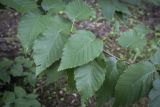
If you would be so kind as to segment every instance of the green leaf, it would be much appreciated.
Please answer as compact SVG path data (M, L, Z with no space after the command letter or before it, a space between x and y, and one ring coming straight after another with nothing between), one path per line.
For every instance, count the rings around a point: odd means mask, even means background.
M117 60L115 58L111 57L110 57L106 59L106 67L107 65L106 70L106 75L105 80L102 86L96 93L96 97L97 107L100 107L108 101L111 100L111 99L114 95L114 89L116 85L118 79L121 73L121 70L119 73L119 70L117 68Z
M127 5L126 5L122 3L117 0L98 0L98 2L102 10L103 15L109 20L111 20L113 18L116 11L120 11L120 12L130 15L130 13L128 9Z
M27 60L23 57L25 56L19 56L17 57L16 57L14 61L16 62L14 63L21 64L25 64L23 63Z
M11 107L10 104L6 104L2 107Z
M37 94L31 93L32 94L27 94L27 96L25 96L25 98L30 99L35 99L39 96Z
M30 103L30 107L42 107L40 103L41 102L39 102L35 99L30 99L26 101L29 103Z
M43 0L41 6L42 4L42 7L44 10L49 12L50 13L57 13L64 10L65 6L65 2L62 0Z
M34 63L34 61L28 58L26 58L23 65L25 68L31 69L33 67Z
M15 107L41 107L40 103L36 100L37 96L38 95L33 94L29 94L27 95L22 98L18 98L14 101Z
M113 1L111 0L98 0L100 6L102 10L103 15L109 20L111 20L113 17L116 10L114 6L113 5Z
M2 71L4 71L8 69L13 63L13 61L6 58L2 58L4 59L1 59L0 64L0 71L4 70Z
M27 101L30 105L30 107L41 107L41 105L39 101L38 102L37 97L38 95L31 93L33 94L29 94L25 97Z
M74 74L75 76L76 86L81 96L82 105L83 103L84 105L84 103L89 97L93 96L96 91L100 88L103 83L104 79L105 79L106 67L105 65L101 65L101 62L97 61L92 61L94 62L91 62L87 64L77 68L76 70L75 68L75 74ZM105 64L104 62L103 64Z
M63 72L58 72L59 63L56 63L54 64L46 70L46 77L47 75L46 85L53 83L59 79L61 76L62 78Z
M8 82L9 83L11 79L8 71L0 71L0 80L4 82Z
M153 75L156 71L156 70L153 64L146 61L147 62L142 62L135 64L132 65L128 67L128 69L124 71L124 72L120 77L117 83L115 90L115 98L116 98L115 102L115 106L119 107L121 105L130 105L134 103L135 103L135 101L139 100L140 97L143 97L147 95L151 87L153 79Z
M117 69L120 75L125 71L123 70L126 70L128 66L126 62L122 60L118 60L116 65L117 67Z
M13 92L10 92L6 91L5 93L4 91L3 98L4 99L2 99L5 104L10 104L14 102L15 98L15 96Z
M130 16L131 14L128 8L128 4L126 4L122 2L121 2L118 0L119 1L114 1L114 6L115 4L116 11L121 12Z
M73 1L69 3L66 7L65 11L66 15L70 18L69 19L73 21L73 22L79 20L83 20L87 19L92 16L93 18L95 15L95 11L91 8L82 0L73 0Z
M13 76L23 76L23 66L20 64L14 64L10 71L10 74Z
M19 86L15 87L14 88L14 92L16 97L21 98L25 96L26 96L26 91L21 87L17 87Z
M37 7L38 7L35 1L33 0L0 0L0 4L1 3L10 7L13 8L19 12L24 13L29 12L33 10L38 9Z
M81 31L78 31L70 37L66 44L65 43L65 48L63 49L63 53L61 63L59 69L60 70L62 70L75 67L80 66L89 62L93 60L97 57L99 56L103 49L103 42L95 37L94 34L88 31L83 30L79 30Z
M26 101L28 100L23 98L20 98L16 99L14 103L15 107L32 107L30 103L31 102Z
M34 53L33 57L37 67L36 68L36 75L40 74L43 71L51 65L62 57L62 53L64 46L64 45L67 40L69 36L68 35L70 31L71 25L72 24L68 22L58 16L54 18L52 24L50 24L47 28L42 34L43 36L39 38L39 39L35 41L33 49Z
M152 55L150 59L152 63L156 65L160 65L160 48L158 48L158 49L154 55L153 56Z
M35 73L30 73L32 72L28 73L26 77L24 79L24 83L29 84L34 87L36 83L37 78L36 77Z
M13 63L13 61L6 58L2 58L0 62L0 81L7 82L9 83L10 81L10 77L8 68L9 70L10 68Z
M149 107L158 107L160 104L160 80L158 79L159 80L155 80L153 84L153 87L149 94Z
M18 36L24 48L27 50L33 45L34 40L36 40L39 35L45 30L46 26L48 26L51 22L52 17L50 16L42 15L32 14L28 14L24 16L23 16L19 24L18 31L19 35Z
M75 69L69 69L71 70L67 70L67 78L68 86L71 91L75 91L76 89L76 84L74 76L74 71L73 70Z
M146 41L145 36L147 32L145 27L142 25L138 25L132 30L130 30L126 32L123 32L119 38L118 37L118 42L122 47L129 48L133 49L135 51L140 50L141 52L146 44Z

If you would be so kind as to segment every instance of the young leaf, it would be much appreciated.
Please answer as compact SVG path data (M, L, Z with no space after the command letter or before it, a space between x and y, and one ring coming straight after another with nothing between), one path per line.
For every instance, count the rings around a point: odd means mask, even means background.
M65 45L65 49L64 47L61 63L59 69L60 70L62 70L75 67L80 66L89 62L93 60L97 57L99 56L103 49L103 42L95 37L94 34L88 31L83 30L79 30L81 31L77 31L75 34L74 33L71 37L67 42Z
M91 8L82 0L74 0L68 4L65 10L66 15L70 18L69 19L73 21L78 20L83 20L87 19L92 16L95 16L95 11Z
M24 13L29 12L33 10L38 9L37 7L38 7L35 1L33 0L0 0L0 4L1 3L10 7L13 8L19 12Z
M160 80L155 80L153 84L153 89L150 91L149 96L149 107L158 107L160 104Z
M33 57L37 67L36 68L36 75L40 74L40 73L51 65L56 61L60 59L62 55L62 51L64 47L64 45L67 40L69 36L66 34L69 34L71 26L71 23L68 22L58 16L54 18L52 24L50 24L44 32L43 31L42 37L35 41L33 49L34 53Z
M42 4L42 7L44 10L49 12L50 13L57 13L64 10L65 6L65 2L62 0L43 0L41 6Z
M129 66L127 70L121 75L117 83L115 90L115 98L116 98L115 102L115 106L119 107L121 105L130 105L134 103L136 101L141 97L147 96L146 95L149 91L150 90L153 78L153 73L157 71L156 70L153 64L146 61L147 62L142 62Z
M45 29L47 25L48 26L50 24L50 20L53 18L51 16L39 15L35 14L37 15L33 14L28 14L24 16L23 16L19 24L18 31L19 36L18 34L18 36L23 46L26 50L30 48L33 44L34 40L37 39L37 38L41 32L42 33Z
M146 45L146 41L145 36L147 32L146 31L145 27L140 25L138 25L132 30L130 30L126 32L123 32L119 38L118 37L118 42L121 46L126 48L130 48L136 51L137 49L141 51L142 51L145 45Z
M101 86L102 85L105 78L106 68L106 66L100 65L98 62L94 61L92 62L90 62L90 63L77 68L76 70L75 68L75 74L74 74L75 76L76 86L81 96L82 102L83 103L90 97L94 95L94 94Z

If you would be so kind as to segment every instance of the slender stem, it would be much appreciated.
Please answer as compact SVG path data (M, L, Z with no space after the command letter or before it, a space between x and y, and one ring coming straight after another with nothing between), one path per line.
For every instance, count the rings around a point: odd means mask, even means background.
M74 26L75 22L75 18L72 23L71 30L70 30L72 34Z

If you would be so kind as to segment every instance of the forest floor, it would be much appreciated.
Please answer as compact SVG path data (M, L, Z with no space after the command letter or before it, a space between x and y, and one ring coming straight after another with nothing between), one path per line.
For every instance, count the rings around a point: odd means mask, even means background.
M67 90L67 84L65 78L63 78L53 84L48 85L50 86L45 86L45 79L40 79L38 83L37 82L37 87L39 95L39 99L41 103L47 107L79 107L80 105L80 96L76 93L72 93ZM14 59L15 57L19 55L19 51L21 50L21 46L16 36L18 23L21 15L13 10L9 9L0 9L0 58L5 57ZM112 34L113 25L108 23L107 21L100 18L102 15L99 9L97 9L97 20L95 21L85 21L76 23L76 27L79 29L86 29L92 31L96 36L103 35L99 38L104 38L106 42L104 49L104 51L107 55L116 57L117 58L127 58L128 63L134 63L133 59L129 59L132 57L128 54L128 50L121 48L116 42L117 37L115 36L107 36ZM160 23L160 7L152 5L153 4L145 4L145 9L140 11L136 9L134 10L133 11L134 17L132 17L127 20L127 24L131 27L133 22L130 21L138 21L142 22L147 26L149 26L152 30L156 30L156 26ZM135 104L133 107L147 107L147 101L146 97ZM147 40L154 40L155 34L156 33L151 32L146 35ZM95 107L95 103L94 98L90 98L88 102L88 107ZM123 32L127 30L127 28L125 24L121 24L119 28L120 31ZM104 105L104 107L111 107L111 103ZM88 2L92 5L94 5L94 0L91 1L93 2ZM144 58L142 54L140 58Z

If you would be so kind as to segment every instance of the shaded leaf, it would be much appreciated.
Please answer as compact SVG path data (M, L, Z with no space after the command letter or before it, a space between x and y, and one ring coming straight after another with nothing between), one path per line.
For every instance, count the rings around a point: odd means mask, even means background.
M17 56L14 61L16 62L14 63L21 64L25 64L23 63L27 60L23 57L25 56Z
M24 79L24 83L28 84L26 83L28 83L32 86L34 87L36 83L37 78L36 77L35 73L28 73L26 77Z
M16 97L21 98L26 96L26 91L21 87L17 87L19 86L15 87L14 88L14 92Z
M4 82L8 82L9 83L11 78L10 77L9 72L5 71L0 71L0 80Z
M74 76L74 71L73 70L75 69L71 69L67 71L67 81L68 79L67 83L68 81L68 86L71 91L77 90L76 89L76 84Z
M142 62L129 66L127 70L121 75L117 83L115 90L115 98L116 98L115 102L115 106L119 107L121 105L130 105L134 103L136 101L141 97L142 97L146 96L149 91L150 90L153 78L153 73L156 72L154 65L146 61L147 62Z
M108 101L111 100L112 97L114 97L114 89L116 85L118 79L121 73L117 68L117 60L115 58L111 57L107 58L106 59L106 67L107 65L106 70L106 76L103 84L101 88L97 91L96 96L97 107L100 107Z
M5 93L4 91L3 98L3 102L6 104L10 104L14 102L15 98L15 96L13 92L10 92L6 91Z
M30 107L30 104L26 99L22 98L17 98L19 99L16 99L14 103L15 107Z
M123 70L126 70L128 66L126 62L121 60L118 60L116 65L117 67L117 69L120 75L125 71Z
M113 1L111 0L98 0L99 3L102 10L103 15L109 20L111 20L113 17L116 10L114 6L113 5Z
M59 79L63 74L63 72L58 72L59 63L56 63L54 64L46 70L46 77L47 75L46 85L53 83Z
M29 94L23 97L24 98L19 98L15 99L14 103L15 107L41 107L41 104L36 100L37 96L38 95L33 94Z
M34 63L34 61L28 58L26 58L23 65L25 68L29 68L29 69L33 67Z
M4 70L2 71L4 71L8 69L13 63L13 61L6 58L2 58L4 59L1 59L0 64L0 71Z
M23 74L23 66L20 64L14 64L10 71L10 74L13 76L23 76L24 72Z

